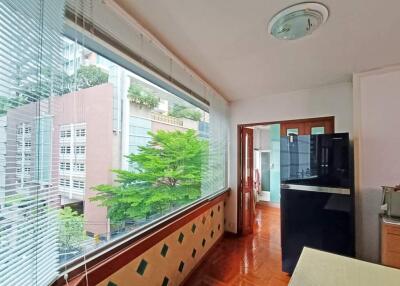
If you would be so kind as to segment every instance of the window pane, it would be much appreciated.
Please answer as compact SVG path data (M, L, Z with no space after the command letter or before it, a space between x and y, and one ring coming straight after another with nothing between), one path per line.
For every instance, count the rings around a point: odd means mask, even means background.
M298 135L299 133L299 129L297 128L288 128L287 131L287 136L294 135Z
M69 56L65 59L64 72L74 81L62 96L55 98L54 127L60 141L53 143L53 150L59 150L59 174L58 185L61 197L60 258L61 263L65 263L71 259L114 239L176 209L196 200L209 193L210 180L206 180L209 154L209 113L198 108L95 53L65 38L64 43L68 49L75 48L75 53L63 53ZM117 117L120 121L120 131L116 133L114 121ZM76 222L74 230L68 229L69 221ZM116 103L115 98L122 98L123 105ZM90 104L84 104L96 101L96 109ZM118 75L119 80L115 80L114 75ZM75 69L71 68L71 60ZM76 208L76 204L83 207Z
M313 135L324 134L325 132L325 128L323 127L312 127L311 130L311 134Z

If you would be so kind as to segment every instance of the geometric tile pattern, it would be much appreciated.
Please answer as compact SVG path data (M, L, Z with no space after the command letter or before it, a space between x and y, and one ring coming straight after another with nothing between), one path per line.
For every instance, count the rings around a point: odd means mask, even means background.
M223 234L224 212L224 202L220 202L197 217L143 253L128 264L114 273L109 277L98 284L100 286L129 286L133 285L160 286L164 286L179 285L204 255Z
M166 257L168 250L168 246L165 244L164 244L161 250L161 255L164 257Z
M192 257L195 258L197 250L195 249L193 249L192 253Z
M182 244L184 238L184 234L182 232L179 234L178 241L178 242Z
M136 272L141 275L143 276L144 273L146 269L147 265L148 264L146 260L142 259L138 266L138 267Z

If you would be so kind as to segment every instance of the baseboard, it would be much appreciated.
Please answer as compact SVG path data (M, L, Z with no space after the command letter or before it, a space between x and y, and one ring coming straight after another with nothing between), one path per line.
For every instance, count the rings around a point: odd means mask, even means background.
M183 286L189 279L198 268L212 252L216 246L220 243L225 236L226 234L226 232L224 232L216 241L213 245L203 256L198 262L191 270L188 274L179 285L179 286Z

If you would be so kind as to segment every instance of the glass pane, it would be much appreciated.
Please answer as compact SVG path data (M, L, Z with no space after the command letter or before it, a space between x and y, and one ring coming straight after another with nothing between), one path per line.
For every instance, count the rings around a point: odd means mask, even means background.
M325 130L324 127L312 127L311 130L311 135L325 134Z
M74 258L83 254L178 208L194 201L208 194L205 189L210 187L208 177L209 156L215 156L210 139L210 117L209 113L172 94L113 62L107 60L101 55L64 37L64 71L71 82L67 91L54 99L54 127L60 140L52 143L53 150L59 150L59 186L61 201L60 263L63 264ZM97 101L96 109L85 102ZM77 170L77 164L83 164L84 171ZM115 119L120 121L117 125L109 123ZM74 222L74 230L69 229L70 222ZM68 69L71 59L74 63L73 68ZM124 99L122 107L116 99ZM74 53L68 53L66 49L73 49ZM75 102L81 103L77 109Z
M299 133L299 129L297 128L288 128L287 131L287 136L294 135L298 135Z

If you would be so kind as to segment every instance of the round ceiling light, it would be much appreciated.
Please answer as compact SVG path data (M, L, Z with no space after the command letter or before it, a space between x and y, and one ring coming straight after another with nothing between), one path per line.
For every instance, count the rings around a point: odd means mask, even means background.
M268 27L268 32L277 39L292 40L298 39L311 34L321 25L327 21L329 14L327 7L319 3L311 2L306 3L302 3L291 6L277 13L270 21Z

